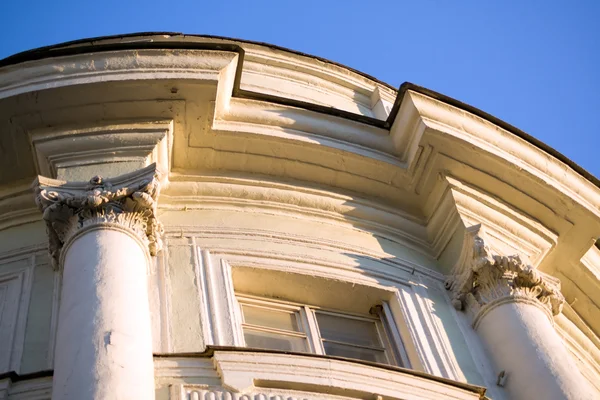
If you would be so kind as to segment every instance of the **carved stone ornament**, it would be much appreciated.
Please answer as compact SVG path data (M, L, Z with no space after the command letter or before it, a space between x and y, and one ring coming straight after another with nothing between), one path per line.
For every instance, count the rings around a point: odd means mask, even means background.
M523 262L518 255L504 256L494 254L479 235L480 225L467 228L462 256L446 282L446 288L452 292L452 304L458 310L462 310L468 307L476 314L481 308L494 301L507 297L524 297L537 300L553 315L558 315L562 310L564 298L560 291L560 282L556 279L542 273Z
M43 218L46 223L49 240L49 251L54 267L58 268L61 249L68 239L81 229L87 226L105 223L119 224L134 231L143 242L147 243L150 254L154 256L162 247L162 226L156 217L156 202L159 192L159 174L154 164L134 172L106 180L99 176L94 177L88 182L67 182L39 176L34 183L36 194L36 203L43 213Z

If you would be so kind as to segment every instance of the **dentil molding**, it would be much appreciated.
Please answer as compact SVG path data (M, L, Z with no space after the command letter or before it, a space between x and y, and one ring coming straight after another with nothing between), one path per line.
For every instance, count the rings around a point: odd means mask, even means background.
M532 301L553 315L557 315L561 312L565 300L560 291L560 281L538 271L531 266L523 262L519 255L502 255L494 254L486 244L480 224L466 228L462 254L446 282L446 288L452 292L452 304L458 310L469 309L477 321L479 316L488 306L500 302L504 299L511 301Z
M49 240L49 251L55 270L59 265L61 249L78 231L86 227L101 224L118 224L132 231L147 245L151 255L155 255L162 247L162 226L156 217L156 202L160 189L159 174L155 163L137 171L107 180L99 176L94 177L88 182L67 182L39 176L34 183L37 205L43 213L43 218L46 223Z

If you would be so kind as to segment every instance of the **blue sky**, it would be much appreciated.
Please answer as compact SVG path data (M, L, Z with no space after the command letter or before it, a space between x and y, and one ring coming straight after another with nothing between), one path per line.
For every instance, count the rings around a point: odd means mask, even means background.
M516 126L558 150L596 176L600 178L600 130L597 123L600 113L600 0L574 1L461 0L363 1L344 0L212 1L197 0L145 1L0 0L0 58L28 49L81 38L144 31L169 31L227 36L267 42L327 58L365 72L395 86L407 81L435 90L481 109Z

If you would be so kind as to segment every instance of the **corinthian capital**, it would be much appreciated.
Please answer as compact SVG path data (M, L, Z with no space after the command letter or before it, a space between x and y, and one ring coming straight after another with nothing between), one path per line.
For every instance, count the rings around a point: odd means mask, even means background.
M467 229L463 250L463 255L452 271L446 282L446 288L452 292L452 303L456 309L462 310L468 307L476 314L485 306L498 300L509 297L518 298L527 298L538 301L548 311L555 315L560 313L565 299L560 292L560 281L538 271L531 266L522 261L519 255L502 255L494 254L479 234L480 226L475 226Z
M63 246L79 229L96 224L118 224L134 231L141 240L147 244L151 255L156 255L162 246L161 238L162 226L156 217L156 202L159 191L159 174L154 163L147 167L137 171L106 180L99 176L94 177L88 182L67 182L38 176L34 184L36 192L36 203L43 213L43 218L46 223L49 240L49 250L55 269L59 266L60 253Z

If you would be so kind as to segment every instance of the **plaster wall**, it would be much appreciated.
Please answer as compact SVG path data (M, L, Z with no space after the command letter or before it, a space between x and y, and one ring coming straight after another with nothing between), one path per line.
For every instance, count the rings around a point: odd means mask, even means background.
M362 228L354 221L332 221L265 211L258 207L248 210L222 208L215 210L195 206L189 210L160 209L160 217L166 229L166 246L151 268L148 282L152 320L152 340L155 353L203 352L206 348L207 327L203 321L204 304L201 297L202 289L198 275L199 253L207 249L216 260L223 260L231 266L233 283L240 284L235 282L236 271L250 268L265 273L277 271L339 282L335 287L340 296L344 296L344 285L358 285L369 290L382 291L391 297L395 292L405 308L395 310L400 325L406 324L402 334L417 369L431 374L487 387L489 397L497 399L504 398L503 390L494 385L497 372L489 362L486 353L466 318L452 308L443 285L444 277L438 262L418 249L408 247L400 237L382 237ZM43 227L38 224L29 224L1 231L7 239L3 245L11 244L18 249L24 244L37 249L38 255L34 262L31 297L23 342L21 373L33 372L50 368L57 308L55 288L61 281L48 264L43 243L37 236L44 237ZM167 379L157 386L157 395L164 393L172 382ZM197 377L182 381L198 385L203 380ZM226 301L234 292L223 291L218 293ZM282 286L281 291L293 297L293 289ZM32 261L28 254L21 266L29 265ZM340 300L340 308L353 306ZM251 285L259 296L260 285ZM235 326L236 321L224 321Z
M213 339L207 339L207 325L215 323L202 317L197 311L212 312L204 303L203 294L203 251L209 251L213 264L226 263L231 271L231 287L217 291L215 302L235 301L235 291L297 302L310 301L318 305L347 311L366 312L376 301L393 299L394 311L413 368L438 376L488 387L495 378L481 347L472 344L479 339L474 335L464 336L471 329L466 319L460 318L450 304L437 263L430 255L404 245L400 237L382 237L353 225L352 221L317 220L308 215L299 217L277 212L267 212L259 207L248 209L223 208L218 210L196 206L185 211L162 209L159 214L167 232L166 249L155 265L150 293L153 304L153 333L155 353L169 353L202 352ZM224 315L222 323L233 329L241 329L233 316ZM488 393L496 398L503 398L502 391L492 388ZM233 338L218 345L235 345Z
M411 369L448 379L487 387L489 398L508 398L497 382L499 367L490 363L490 354L503 351L496 346L485 347L465 314L455 310L442 283L463 252L462 230L481 223L498 253L523 253L541 271L560 277L568 304L559 331L578 367L593 386L599 371L597 310L599 256L592 243L600 231L599 191L591 182L544 150L493 122L422 90L406 90L394 116L389 116L397 91L345 67L311 57L261 45L224 39L155 35L138 43L154 43L152 48L135 49L126 37L101 40L102 45L127 44L128 49L89 51L2 67L0 74L0 147L8 149L0 170L0 372L35 373L53 368L62 275L51 268L46 255L47 236L29 186L36 174L84 182L96 173L113 176L157 162L165 174L157 214L165 229L165 246L147 271L157 398L221 400L275 397L345 399L382 394L397 381L404 384L396 389L406 398L472 397L474 393L395 370L388 374L365 367L298 356L227 354L179 359L173 353L204 352L208 346L240 346L243 342L235 301L235 291L317 303L333 308L365 311L371 302L387 300ZM0 399L48 398L51 388L47 375L24 382L0 380ZM276 387L277 364L286 366L286 387ZM353 380L348 371L366 381L388 377L371 386ZM331 374L338 386L322 383ZM172 48L187 42L193 49ZM236 89L251 91L237 96Z

